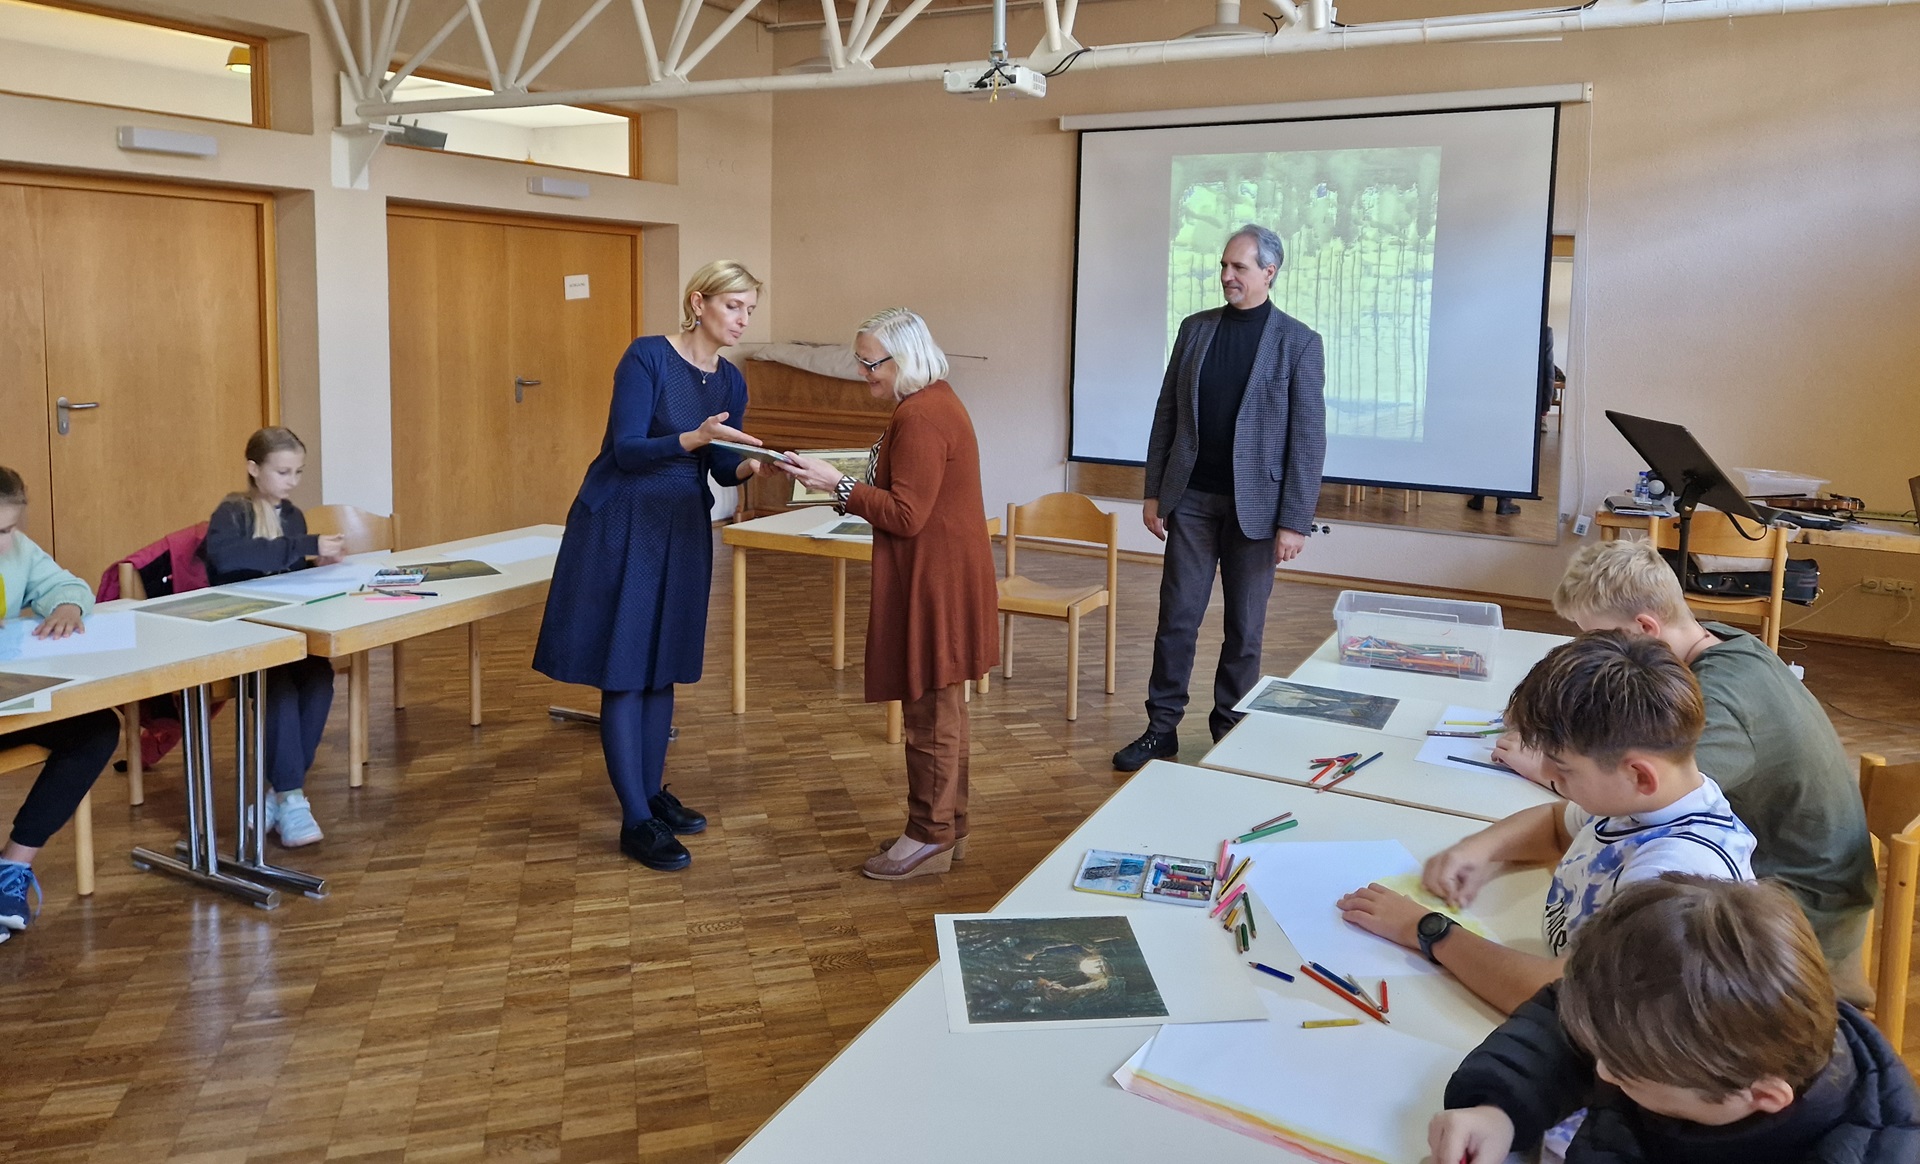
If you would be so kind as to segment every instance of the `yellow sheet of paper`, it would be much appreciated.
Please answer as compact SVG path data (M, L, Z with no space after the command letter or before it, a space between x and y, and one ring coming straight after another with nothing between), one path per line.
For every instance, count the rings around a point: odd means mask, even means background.
M1418 874L1404 874L1377 879L1377 883L1383 887L1402 894L1431 911L1439 912L1451 918L1463 927L1478 935L1492 940L1492 936L1482 923L1468 914L1449 905L1425 889Z

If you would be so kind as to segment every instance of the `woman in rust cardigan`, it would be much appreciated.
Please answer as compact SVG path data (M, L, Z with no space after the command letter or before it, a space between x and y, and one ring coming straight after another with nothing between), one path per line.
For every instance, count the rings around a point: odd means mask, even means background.
M835 493L837 510L867 519L875 529L864 695L869 702L899 700L903 703L908 789L908 820L904 834L862 867L868 878L895 880L948 871L968 839L968 718L963 683L986 673L998 657L997 588L984 515L977 442L969 414L945 379L948 362L918 314L898 308L881 312L862 326L853 345L874 398L893 397L896 411L876 447L867 482L858 482L824 462L791 454L787 472L817 489Z

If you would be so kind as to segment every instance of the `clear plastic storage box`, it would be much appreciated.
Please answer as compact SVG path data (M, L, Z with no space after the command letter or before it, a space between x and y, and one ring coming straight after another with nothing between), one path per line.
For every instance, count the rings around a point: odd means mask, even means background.
M1342 664L1400 670L1484 681L1490 677L1490 662L1502 625L1501 609L1497 604L1366 592L1349 590L1341 592L1334 608L1339 659Z

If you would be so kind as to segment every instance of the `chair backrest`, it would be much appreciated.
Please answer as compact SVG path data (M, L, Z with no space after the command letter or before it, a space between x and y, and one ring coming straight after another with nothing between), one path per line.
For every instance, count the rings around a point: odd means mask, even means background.
M10 747L0 747L0 774L36 766L43 763L50 755L49 749L36 745L19 745Z
M118 574L119 597L124 599L143 600L148 597L144 583L138 571L130 561L122 561L117 564Z
M1743 558L1766 559L1784 569L1791 530L1774 527L1754 528L1752 522L1744 520L1738 522L1724 514L1714 510L1696 510L1689 533L1689 553ZM1657 526L1658 548L1675 549L1678 545L1679 519L1664 519Z
M1007 577L1016 574L1017 539L1024 537L1097 544L1107 548L1108 588L1113 589L1116 583L1119 539L1117 514L1103 512L1090 498L1076 493L1060 492L1043 496L1025 504L1009 504L1005 540Z
M392 516L375 514L351 505L323 505L304 511L309 532L318 535L339 535L345 538L347 554L394 549Z
M1891 1042L1904 1037L1917 884L1920 880L1920 763L1889 765L1882 756L1868 753L1861 756L1860 785L1870 833L1885 856L1885 885L1870 938L1868 968L1876 987L1875 1022Z

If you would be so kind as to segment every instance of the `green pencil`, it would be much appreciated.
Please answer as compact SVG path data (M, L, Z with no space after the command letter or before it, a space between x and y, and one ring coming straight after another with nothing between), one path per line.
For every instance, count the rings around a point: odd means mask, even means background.
M1234 839L1233 844L1238 844L1260 839L1296 827L1300 822L1296 820L1291 820L1268 828L1248 833Z
M306 601L302 604L309 605L325 601L339 597L345 596L350 592L338 592L338 593L326 595Z

